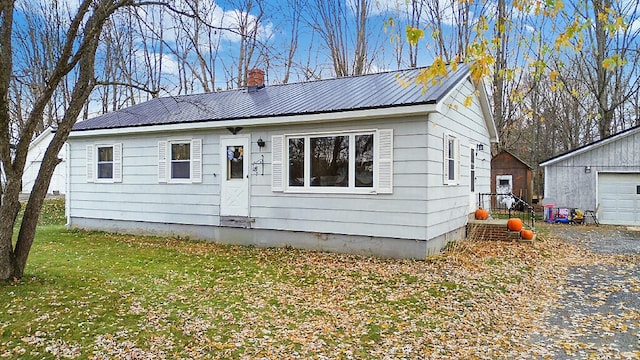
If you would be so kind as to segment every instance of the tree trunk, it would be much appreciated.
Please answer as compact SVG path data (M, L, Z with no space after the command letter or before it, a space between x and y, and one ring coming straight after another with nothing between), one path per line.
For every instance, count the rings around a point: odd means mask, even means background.
M10 121L9 92L12 73L13 61L12 38L14 1L1 1L0 6L0 161L6 180L0 201L0 279L11 279L14 271L15 259L12 246L13 226L20 208L19 197L21 175L17 177L12 165Z
M25 126L21 131L14 158L9 162L2 153L3 164L11 163L6 190L0 209L0 215L3 220L0 226L0 279L22 278L27 259L34 240L36 227L43 202L54 170L59 161L58 154L82 110L95 84L94 74L96 49L105 22L117 8L132 4L132 0L99 0L98 4L91 0L85 0L80 4L78 12L72 21L67 32L63 50L55 67L52 71L42 93L36 100ZM78 77L62 120L58 122L58 129L51 143L47 149L31 195L27 204L14 250L12 246L13 228L17 214L20 208L19 197L21 182L29 146L36 126L42 118L46 105L51 99L55 89L74 69L78 69ZM4 137L9 137L5 133L10 131L8 106L0 100L1 109L0 120L5 127L0 128ZM0 58L6 62L6 50L5 43L1 43ZM3 19L2 26L3 34L6 26L12 27ZM93 13L85 19L92 5ZM0 91L5 91L9 86L0 86ZM6 17L6 12L1 14Z

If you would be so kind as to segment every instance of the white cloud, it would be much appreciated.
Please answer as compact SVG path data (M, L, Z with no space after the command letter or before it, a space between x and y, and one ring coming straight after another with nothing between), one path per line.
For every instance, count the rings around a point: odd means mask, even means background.
M152 67L150 68L161 70L161 73L167 75L178 75L180 68L179 63L175 59L173 55L168 54L154 53L150 53L147 55L143 52L137 52L135 55L135 62L139 65L138 68Z

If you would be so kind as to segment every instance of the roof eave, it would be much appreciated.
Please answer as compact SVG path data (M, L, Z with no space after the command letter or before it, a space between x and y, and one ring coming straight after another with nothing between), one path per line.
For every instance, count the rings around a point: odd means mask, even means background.
M369 109L348 110L333 112L328 112L309 114L255 118L202 121L142 126L126 127L118 128L118 135L126 134L178 131L212 129L224 129L230 127L249 127L279 125L340 121L352 121L383 118L393 116L405 116L425 114L436 111L436 104L425 103L402 106L398 106ZM78 138L96 136L113 135L116 128L105 128L101 129L77 130L70 132L69 138Z
M441 113L444 106L443 100L448 98L458 87L462 85L463 81L470 80L477 91L483 118L489 134L490 143L495 144L499 141L497 129L495 125L486 87L483 79L475 80L471 79L469 72L467 71L465 75L459 80L455 82L455 86L451 88L440 98L438 99L437 110Z
M599 140L595 142L578 148L563 154L558 155L547 160L539 164L540 167L545 167L557 163L566 159L605 145L618 140L627 136L631 136L637 132L640 132L640 126L637 126L611 136L607 138Z
M471 80L479 94L479 99L482 111L486 126L489 132L490 138L490 143L496 144L499 142L499 138L497 128L496 128L490 103L484 80L481 78L476 81Z

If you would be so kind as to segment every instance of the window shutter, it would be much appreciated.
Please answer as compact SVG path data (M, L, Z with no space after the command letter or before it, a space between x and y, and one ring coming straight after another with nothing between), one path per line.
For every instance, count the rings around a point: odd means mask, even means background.
M455 162L455 184L459 184L461 176L460 175L461 162L460 157L460 143L459 138L455 138L454 141Z
M113 144L113 182L122 182L122 143Z
M393 189L393 129L384 129L378 131L378 160L377 158L378 169L377 178L378 180L376 189L378 193L392 193Z
M158 144L158 182L163 183L167 181L167 160L166 156L167 150L167 141L159 141Z
M87 145L86 148L86 181L89 182L94 182L95 161L94 156L94 146L92 145Z
M284 191L283 167L284 147L284 136L280 135L273 135L272 138L272 191Z
M202 182L202 139L192 139L190 149L191 149L190 160L190 172L191 182L198 183Z
M449 146L448 136L445 134L443 134L443 160L442 158L443 164L443 183L445 184L449 184L449 164L448 157L449 151L448 144Z

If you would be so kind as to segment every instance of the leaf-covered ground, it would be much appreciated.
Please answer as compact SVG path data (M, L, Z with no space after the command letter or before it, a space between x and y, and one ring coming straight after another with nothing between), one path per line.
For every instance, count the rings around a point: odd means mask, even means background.
M602 261L583 247L558 240L552 236L539 236L535 244L460 241L443 254L424 261L392 260L285 249L265 249L225 246L191 241L66 231L60 226L45 226L40 231L23 282L0 285L0 356L8 358L193 359L281 359L288 358L343 359L354 358L385 359L474 359L542 358L562 353L576 353L572 343L549 348L549 319L572 267ZM608 258L606 263L615 266L628 259ZM637 320L625 318L610 326L621 326ZM628 288L637 298L639 290L637 284ZM622 357L619 352L610 351L611 357Z
M552 226L553 234L568 242L577 244L590 250L580 261L572 262L565 282L559 284L560 300L552 305L551 312L547 319L547 326L531 340L535 347L531 352L537 354L542 358L565 359L640 359L640 233L639 229L628 230L624 227L603 226L599 227L569 226Z

